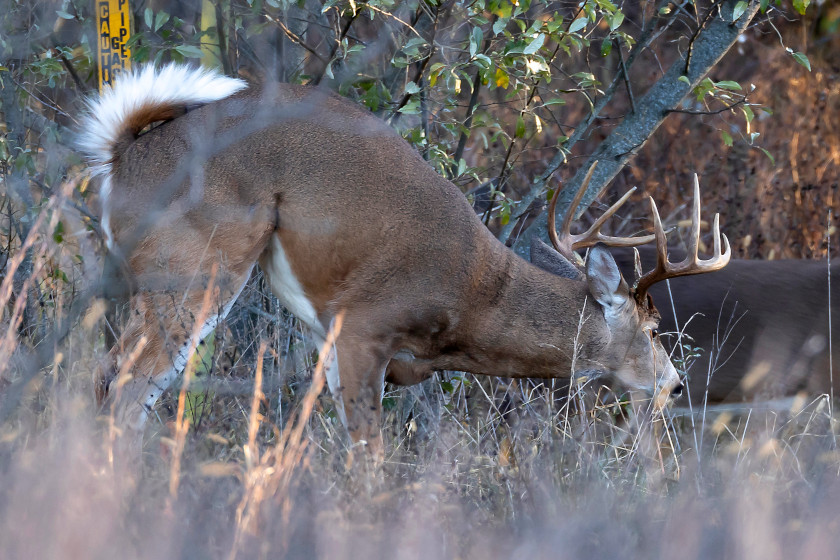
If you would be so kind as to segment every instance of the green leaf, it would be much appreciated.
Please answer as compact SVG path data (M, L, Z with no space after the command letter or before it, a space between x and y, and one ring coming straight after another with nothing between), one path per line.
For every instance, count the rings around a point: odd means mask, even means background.
M734 81L728 81L724 80L726 81L714 82L715 87L724 89L740 91L742 89L739 83Z
M724 131L721 131L721 135L724 142L726 146L731 147L732 147L733 143L733 139L730 134Z
M502 225L506 225L509 223L511 215L511 206L507 203L503 203L500 208L500 221Z
M53 234L53 240L57 243L62 243L63 239L63 235L65 231L64 225L62 221L58 221L54 229Z
M611 31L615 31L621 25L625 18L624 14L620 11L616 11L613 15L609 17L609 26Z
M609 0L595 0L597 5L602 9L610 13L610 14L614 13L619 8Z
M698 85L695 89L695 96L698 101L702 100L705 96L709 94L714 90L715 86L711 79L705 77Z
M761 0L760 5L760 10L762 14L766 13L766 11L769 5L769 0Z
M563 21L564 21L562 16L555 11L552 16L550 21L546 22L546 28L549 33L553 34L561 30Z
M517 119L515 131L515 137L520 138L524 136L525 132L525 122L524 118L522 114L520 114Z
M486 55L481 53L475 54L474 61L473 61L476 66L484 70L490 69L492 63L491 59Z
M483 39L483 30L479 27L474 27L471 34L469 48L471 58L475 56L478 51L480 46Z
M429 79L429 83L431 87L435 86L439 77L445 66L443 63L433 63L430 68Z
M791 53L796 62L797 62L804 67L810 72L811 68L810 62L808 58L804 53L798 52L793 52Z
M419 99L413 96L403 107L399 109L399 113L412 115L420 113L420 108Z
M203 55L199 47L192 45L178 45L174 50L181 54L186 58L201 58Z
M574 20L571 24L569 28L569 33L574 33L579 31L585 28L588 22L588 18L584 17L581 17Z
M405 93L410 94L415 94L419 92L420 90L419 86L414 82L410 82L406 84L405 89Z
M793 5L799 14L804 15L806 10L810 3L810 0L793 0Z
M499 33L503 32L507 25L510 18L499 18L493 24L492 28L494 35L498 35Z
M761 151L770 159L771 163L775 166L775 159L770 152L766 149L761 147L756 147Z
M748 122L752 122L754 118L754 113L750 107L746 105L742 105L741 109L744 114L747 121Z
M146 8L144 11L144 21L146 25L151 30L153 27L154 14L151 8Z
M740 0L735 6L733 10L733 20L737 20L744 14L746 10L748 5L746 1Z
M607 56L611 53L612 47L612 41L609 37L605 37L601 44L600 52L601 56Z
M170 15L165 12L159 12L155 15L154 24L154 31L156 32L170 19Z
M535 54L543 45L545 41L546 35L540 32L523 50L523 54L530 55Z
M684 82L686 84L690 86L690 82L688 78L688 77L683 75L678 78L678 81Z
M560 105L565 105L566 101L562 98L553 98L555 99L550 99L543 102L543 106Z

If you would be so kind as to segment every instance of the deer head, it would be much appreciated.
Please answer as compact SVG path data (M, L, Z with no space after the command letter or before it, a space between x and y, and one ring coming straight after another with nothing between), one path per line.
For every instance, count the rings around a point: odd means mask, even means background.
M586 190L595 167L597 161L591 167L566 214L559 233L556 228L555 219L559 188L549 204L549 236L555 251L540 241L532 244L531 260L536 265L560 275L585 278L591 295L601 308L608 333L602 340L609 341L592 356L582 355L579 359L597 369L611 371L622 384L631 389L651 389L651 376L655 381L654 389L655 403L660 406L681 394L683 386L658 335L660 316L647 292L651 285L667 278L709 272L723 268L729 262L731 251L727 238L720 233L718 214L713 221L714 255L706 260L698 260L697 251L700 229L700 206L699 183L695 174L693 211L688 255L681 263L671 264L668 259L666 235L654 200L650 199L655 232L651 236L619 238L602 235L600 230L605 221L621 207L635 190L631 190L595 221L588 231L575 235L570 233L571 219ZM637 277L631 287L620 273L615 261L603 245L618 247L636 246L653 240L657 241L657 267L642 276L640 266L636 266ZM575 250L591 247L585 266ZM726 249L721 251L721 236Z

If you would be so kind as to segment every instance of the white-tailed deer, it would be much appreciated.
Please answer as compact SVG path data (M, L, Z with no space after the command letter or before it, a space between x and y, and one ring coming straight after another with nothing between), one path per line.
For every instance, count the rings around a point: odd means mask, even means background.
M659 304L662 315L660 330L673 333L681 329L692 339L682 343L702 349L701 357L688 373L689 396L696 404L707 400L712 403L749 401L759 398L792 396L802 390L813 396L830 392L833 385L831 367L840 368L840 345L835 334L831 345L832 328L829 319L836 323L840 317L840 261L827 266L825 261L807 260L756 260L732 259L723 271L702 279L688 278L671 281L670 290L664 283L651 287L651 293ZM635 268L632 251L616 251L614 255L621 271L631 271ZM643 246L640 251L643 266L656 260L655 252ZM834 381L840 391L840 375ZM829 273L831 277L831 293L829 297Z
M390 127L354 103L317 88L272 84L257 88L210 71L170 65L158 71L149 67L123 77L92 104L79 142L102 177L103 224L112 252L126 261L132 287L130 319L100 376L100 396L112 394L118 422L140 434L151 407L185 366L189 344L209 333L229 309L258 262L276 296L321 340L336 316L343 313L343 325L335 345L337 360L329 367L328 384L352 439L379 447L381 397L386 377L398 383L413 383L438 368L493 375L532 377L612 376L624 385L648 391L662 401L681 392L681 381L656 335L658 317L645 291L650 284L670 276L723 268L730 256L728 241L723 252L716 232L716 254L708 263L690 259L676 267L667 263L661 226L655 214L661 261L633 290L623 280L610 254L597 241L630 247L653 238L606 239L597 230L616 205L584 236L570 236L568 219L561 238L554 238L565 271L556 276L529 264L498 242L480 222L460 190L439 175ZM585 269L575 263L574 249L591 246ZM212 286L215 306L209 314L204 296Z

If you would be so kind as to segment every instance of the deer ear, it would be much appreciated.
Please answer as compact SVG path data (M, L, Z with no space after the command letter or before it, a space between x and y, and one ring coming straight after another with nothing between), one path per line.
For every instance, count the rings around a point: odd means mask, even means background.
M586 264L586 274L590 292L599 303L606 308L616 309L624 305L629 298L629 289L620 272L613 257L603 245L597 244L590 250Z
M540 268L552 274L563 277L577 280L583 278L579 268L569 261L553 248L548 245L536 236L534 236L531 243L530 254L531 263Z

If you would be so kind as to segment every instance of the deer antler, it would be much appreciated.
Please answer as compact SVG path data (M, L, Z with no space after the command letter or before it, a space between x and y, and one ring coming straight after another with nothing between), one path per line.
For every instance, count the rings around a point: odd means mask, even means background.
M729 262L731 255L731 248L727 237L720 232L719 223L719 214L715 215L713 227L714 247L713 257L703 260L699 259L697 255L700 231L700 207L699 180L695 173L694 178L694 199L692 211L691 231L689 239L688 253L683 261L676 263L669 262L667 251L667 240L655 202L650 199L654 223L657 251L657 264L655 268L639 278L634 289L636 300L641 304L645 303L647 290L654 284L662 280L679 276L703 273L721 269ZM725 244L725 251L721 252L721 237Z
M556 190L550 202L548 212L548 234L554 248L570 262L579 263L581 258L574 252L577 249L590 247L600 242L609 246L624 247L632 247L649 243L655 239L654 235L635 237L616 237L603 235L600 230L603 224L623 205L636 189L635 186L631 189L596 220L586 232L579 234L570 234L570 227L572 219L586 191L598 161L595 161L589 169L562 222L560 234L556 231L556 207L559 196L560 189Z

